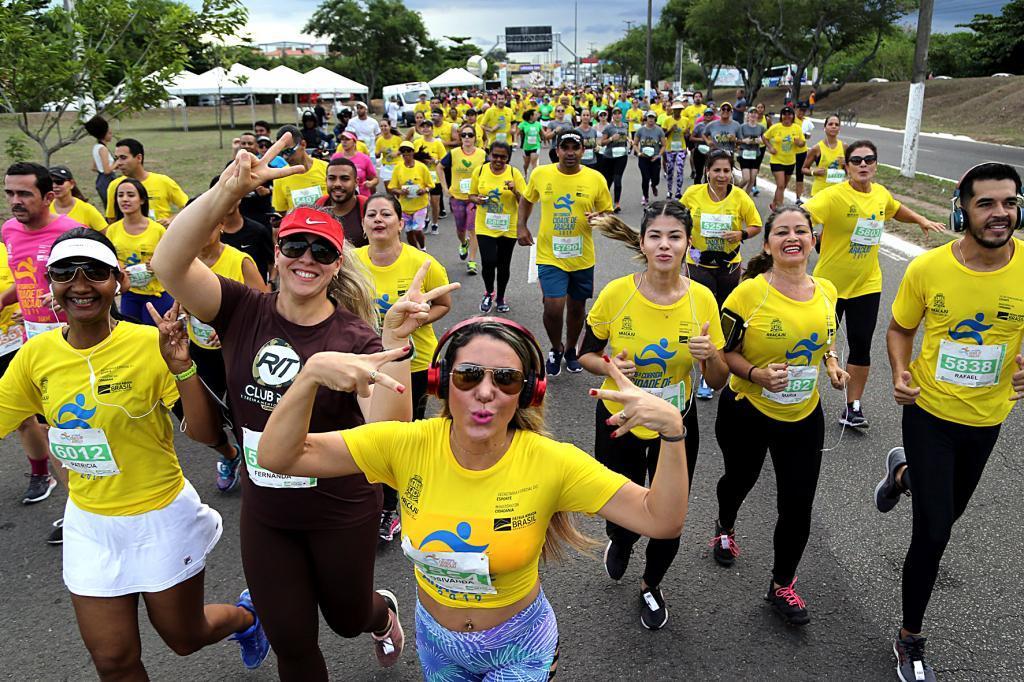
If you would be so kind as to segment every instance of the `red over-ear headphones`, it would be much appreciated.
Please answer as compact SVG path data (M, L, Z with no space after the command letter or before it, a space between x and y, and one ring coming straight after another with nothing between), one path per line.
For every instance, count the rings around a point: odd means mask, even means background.
M478 316L463 321L450 328L439 340L431 361L427 376L427 393L442 399L447 399L450 381L450 368L445 357L445 348L456 333L470 326L486 322L499 324L512 330L526 340L533 352L533 366L525 369L525 378L523 390L519 395L519 407L524 408L541 406L546 390L546 378L543 351L532 333L525 327L514 321L502 317Z

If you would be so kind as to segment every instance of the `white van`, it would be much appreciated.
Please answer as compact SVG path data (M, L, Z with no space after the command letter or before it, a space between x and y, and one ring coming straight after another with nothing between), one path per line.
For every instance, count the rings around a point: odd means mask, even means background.
M386 107L392 96L396 96L400 107L399 125L412 125L414 118L414 107L418 103L420 93L426 93L428 102L433 96L433 92L430 86L424 82L411 82L407 83L385 86L382 91L384 102Z

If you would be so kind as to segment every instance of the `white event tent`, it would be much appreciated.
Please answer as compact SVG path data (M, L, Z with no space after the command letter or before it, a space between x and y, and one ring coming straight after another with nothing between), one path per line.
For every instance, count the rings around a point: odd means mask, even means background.
M433 88L447 88L477 86L482 86L484 81L463 68L451 68L446 71L427 83Z

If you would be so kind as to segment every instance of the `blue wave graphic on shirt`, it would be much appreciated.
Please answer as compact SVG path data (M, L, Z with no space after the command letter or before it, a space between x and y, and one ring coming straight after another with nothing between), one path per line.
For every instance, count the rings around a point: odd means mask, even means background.
M560 210L571 211L574 204L574 200L571 193L566 193L555 200L553 204L553 209Z
M959 341L965 339L970 339L979 345L983 345L983 338L981 333L992 328L992 324L984 324L985 314L978 312L974 318L969 318L962 320L951 329L948 330L949 335L952 340Z
M137 253L133 253L126 258L125 262L126 266L136 265L141 263L142 261L141 257Z
M379 298L375 299L375 303L381 316L385 315L394 304L394 302L390 300L389 294L385 293Z
M803 339L794 344L793 349L786 352L786 357L787 361L792 361L800 359L804 360L804 364L810 365L813 357L813 353L822 348L824 344L818 342L818 335L815 331L809 338Z
M488 548L489 544L481 545L473 545L466 542L470 537L472 533L472 526L467 522L460 522L456 528L456 533L446 530L441 530L435 531L427 535L419 545L419 549L423 549L425 545L431 542L440 542L448 546L451 551L460 552L483 552Z
M82 394L77 394L72 402L64 404L58 409L55 426L64 429L88 429L92 428L88 421L95 415L97 408L93 408L89 409L85 408L85 396ZM70 419L65 419L66 415L70 415Z
M664 337L656 344L650 344L644 347L639 353L634 355L634 364L638 367L655 366L660 367L663 374L667 373L667 360L671 359L676 355L676 351L667 351L668 340ZM653 354L656 357L645 357L649 353Z

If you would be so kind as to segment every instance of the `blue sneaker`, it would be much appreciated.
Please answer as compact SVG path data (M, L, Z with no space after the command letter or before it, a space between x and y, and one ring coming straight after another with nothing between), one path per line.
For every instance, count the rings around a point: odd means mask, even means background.
M546 375L550 377L556 376L560 373L563 355L562 352L553 349L549 351L546 363Z
M700 400L711 400L714 395L714 391L702 378L696 392L696 397Z
M229 638L238 642L240 646L241 660L247 669L258 669L270 652L270 644L265 634L260 620L254 608L249 589L244 589L235 605L245 609L254 615L254 624L242 632L237 632Z
M236 487L239 479L238 474L239 466L242 458L236 447L236 455L234 459L229 459L221 455L216 465L217 472L216 483L218 489L222 492L228 492Z
M567 348L564 353L565 366L568 371L572 373L578 373L582 372L584 368L578 359L576 349L574 348Z

